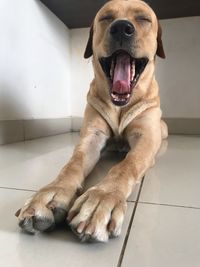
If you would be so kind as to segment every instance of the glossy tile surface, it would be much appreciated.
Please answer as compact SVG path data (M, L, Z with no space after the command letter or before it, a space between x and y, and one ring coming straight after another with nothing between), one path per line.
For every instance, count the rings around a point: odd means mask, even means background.
M170 136L168 140L168 147L166 152L156 160L155 166L151 169L150 169L145 177L145 179L141 195L140 197L140 201L155 203L176 205L194 207L200 207L200 195L199 191L200 185L200 137L182 136Z
M117 266L117 264L131 215L134 205L133 203L129 203L128 212L127 212L122 234L119 238L113 239L107 244L94 243L86 244L80 242L69 229L61 229L48 234L41 234L29 235L21 232L17 225L17 221L14 215L15 211L22 205L24 201L30 194L30 192L25 192L16 190L0 189L0 213L3 217L0 221L0 266L12 266L19 267L23 266L36 267L42 267L46 266L53 267L57 266L62 267L73 267L92 266L99 267L106 266L104 267Z
M34 140L7 145L0 146L0 187L5 187L21 189L36 190L52 181L52 180L56 178L61 169L71 157L75 145L79 140L79 133L68 133L70 134L57 135L57 136L42 138ZM86 180L85 189L97 183L106 175L110 168L122 159L122 155L120 153L110 152L106 153L104 152L100 161ZM131 195L129 199L134 201L136 199L139 186L138 185Z
M33 236L22 233L17 225L17 221L14 215L15 211L22 206L25 200L35 191L55 178L62 167L69 159L75 145L79 139L79 133L71 133L36 140L0 146L0 212L1 216L0 225L0 266L33 267L55 266L64 267L103 267L130 267L134 266L141 267L189 267L199 267L200 257L200 233L199 229L200 219L200 196L199 192L200 184L199 174L200 168L200 137L178 136L170 136L168 148L165 154L158 158L156 164L147 174L139 195L139 185L129 199L128 210L125 220L122 234L120 238L110 240L107 244L82 244L69 229L59 229L49 234L37 234ZM124 155L113 152L105 152L100 161L86 180L85 189L99 182L112 166L123 159ZM164 153L166 142L160 154ZM122 265L118 264L122 258Z
M0 187L7 187L32 190L38 190L42 186L46 184L55 179L58 173L63 166L70 157L72 153L74 145L78 140L78 135L66 134L62 135L44 138L24 142L1 146L0 149Z
M200 233L199 229L200 215L200 209L192 209L146 204L138 204L137 210L135 216L130 234L123 261L122 267L136 266L139 267L183 267L199 267L200 259Z

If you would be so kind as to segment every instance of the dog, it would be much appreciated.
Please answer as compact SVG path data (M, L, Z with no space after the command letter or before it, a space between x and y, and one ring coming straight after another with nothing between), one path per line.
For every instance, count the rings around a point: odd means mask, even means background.
M76 147L70 160L63 168L56 179L33 195L16 214L18 218L20 227L27 232L32 233L51 230L58 224L67 220L72 229L83 242L91 240L105 242L111 237L116 237L120 235L127 206L126 201L137 183L139 183L149 168L154 165L155 157L160 147L163 138L167 138L168 133L167 126L161 118L159 88L154 73L156 56L166 58L161 37L162 31L156 15L149 5L140 0L111 0L102 7L97 14L91 27L89 37L84 56L86 58L92 57L94 76L87 98L87 105L85 110L84 119L80 135L80 140ZM102 150L111 139L127 141L130 149L125 158L111 169L105 177L99 183L80 195L84 181L99 159Z

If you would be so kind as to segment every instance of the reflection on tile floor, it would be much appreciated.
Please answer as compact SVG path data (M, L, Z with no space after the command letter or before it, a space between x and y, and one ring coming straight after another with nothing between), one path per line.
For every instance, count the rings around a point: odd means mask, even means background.
M168 148L166 153L162 156L158 157L155 166L149 170L146 176L140 199L140 201L162 204L178 205L183 206L196 207L200 208L200 195L199 191L200 185L200 137L180 136L174 136L169 138L168 143Z
M117 239L113 239L107 244L102 244L98 243L94 244L84 244L79 241L69 229L60 229L54 232L47 234L28 235L23 233L18 229L14 215L15 211L21 206L26 198L30 196L30 192L19 191L7 189L0 189L0 213L3 219L0 220L0 266L10 267L13 266L19 267L23 266L32 267L45 267L43 266L53 267L57 266L62 267L70 267L89 266L89 264L99 267L106 266L104 267L117 266L118 259L119 257L128 226L130 218L134 205L134 203L129 203L129 205L123 230L121 237Z
M200 137L170 136L167 152L157 159L157 163L147 174L144 180L139 201L136 205L136 211L134 215L135 202L139 191L139 185L129 199L128 210L121 237L112 240L107 244L81 244L68 229L61 229L49 234L38 234L34 236L21 233L17 225L17 221L13 214L22 205L25 199L42 186L54 179L60 169L70 157L74 146L78 141L79 137L77 133L62 135L2 146L0 148L0 212L1 216L0 225L0 266L17 266L42 267L46 266L73 267L95 266L152 267L168 266L173 267L199 266L200 258L200 233L199 229L200 215L200 196L199 192L200 184L199 176L200 142ZM86 188L98 182L114 164L122 158L119 154L109 152L105 154L86 181ZM117 264L121 258L121 264Z
M190 267L188 266L196 267L200 267L200 233L199 229L200 217L200 210L198 209L164 206L148 204L138 204L137 209L126 249L122 266L127 266L148 267L153 266L158 267Z

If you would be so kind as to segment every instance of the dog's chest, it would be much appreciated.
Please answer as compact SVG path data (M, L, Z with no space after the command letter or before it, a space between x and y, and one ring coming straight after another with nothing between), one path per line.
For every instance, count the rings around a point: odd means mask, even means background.
M126 127L130 124L133 119L134 119L148 108L153 107L158 104L154 101L149 101L143 100L132 106L124 113L119 117L119 115L113 107L113 105L109 105L108 103L104 102L99 98L89 93L87 99L88 103L96 110L101 114L101 115L107 122L111 128L115 136L121 136Z

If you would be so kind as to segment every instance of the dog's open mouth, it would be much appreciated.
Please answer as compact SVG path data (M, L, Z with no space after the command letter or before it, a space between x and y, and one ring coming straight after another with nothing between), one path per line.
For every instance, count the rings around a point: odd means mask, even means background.
M130 54L123 50L119 50L110 56L106 57L100 58L100 63L105 74L111 83L110 90L111 99L114 104L120 106L126 105L129 102L132 92L138 81L148 62L148 58L133 58Z

